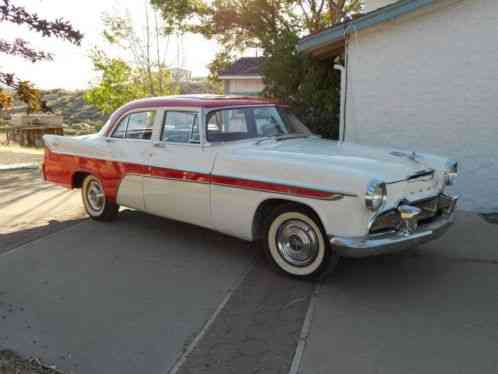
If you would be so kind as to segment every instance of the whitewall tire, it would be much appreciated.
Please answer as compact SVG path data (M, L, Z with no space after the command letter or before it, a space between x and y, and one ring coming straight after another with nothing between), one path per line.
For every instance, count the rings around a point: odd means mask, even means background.
M326 240L326 236L316 215L308 209L294 204L288 204L275 209L266 220L264 237L266 254L272 264L282 271L298 278L313 278L322 274L337 262L337 257Z
M90 218L102 221L109 221L115 218L119 210L119 205L109 201L108 200L105 195L104 189L100 180L96 177L92 175L88 175L83 182L82 189L82 198L85 209Z

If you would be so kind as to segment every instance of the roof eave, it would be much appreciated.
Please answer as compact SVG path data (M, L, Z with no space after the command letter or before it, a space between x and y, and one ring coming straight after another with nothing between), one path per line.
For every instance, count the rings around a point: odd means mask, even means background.
M259 75L219 75L219 79L222 80L241 79L260 79L264 78L262 76L258 74Z
M372 11L357 19L330 28L316 34L305 37L299 41L297 48L298 52L308 53L312 53L317 50L325 47L329 44L338 43L344 43L346 36L353 31L356 32L399 17L400 16L414 11L426 6L431 5L438 0L402 0L385 7Z

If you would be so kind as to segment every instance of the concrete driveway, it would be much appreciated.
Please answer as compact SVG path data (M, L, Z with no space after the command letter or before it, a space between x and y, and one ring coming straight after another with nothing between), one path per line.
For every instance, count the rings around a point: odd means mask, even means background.
M97 223L84 218L78 191L67 191L39 182L35 176L21 173L0 174L2 220L0 242L0 349L12 349L27 357L35 356L67 373L289 373L443 373L498 373L498 226L486 223L476 215L459 212L456 224L444 238L405 255L342 261L335 273L318 283L300 282L275 273L262 261L256 246L206 230L128 210L122 211L118 220L112 223Z
M38 170L18 170L16 171L0 171L0 254L22 244L57 231L78 222L86 216L81 201L79 190L70 191L41 181ZM0 152L1 157L5 155Z
M312 374L338 372L365 373L498 373L498 225L489 224L474 214L458 212L456 224L444 238L426 245L411 253L399 256L390 256L352 261L345 260L335 274L323 283L315 303L313 323L301 368L301 373Z

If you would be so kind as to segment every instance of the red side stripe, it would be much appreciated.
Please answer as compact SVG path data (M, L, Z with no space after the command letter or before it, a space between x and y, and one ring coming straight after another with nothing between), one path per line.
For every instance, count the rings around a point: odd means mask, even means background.
M213 185L214 184L236 188L262 191L281 194L285 194L304 197L324 199L331 198L338 195L333 193L329 192L299 187L285 185L267 182L263 182L229 177L213 175L211 179Z
M157 167L151 167L151 176L164 178L176 180L181 181L201 183L210 183L210 175L201 173L185 171L174 169L163 168Z
M330 199L341 196L341 194L301 187L285 185L276 183L250 180L181 170L157 167L152 167L131 163L111 161L67 155L57 154L47 150L44 162L44 173L47 180L69 187L73 187L73 177L75 173L81 171L91 173L101 179L107 197L112 200L116 199L120 182L125 175L130 174L163 178L179 181L210 184L243 189L290 195L300 197L320 199Z

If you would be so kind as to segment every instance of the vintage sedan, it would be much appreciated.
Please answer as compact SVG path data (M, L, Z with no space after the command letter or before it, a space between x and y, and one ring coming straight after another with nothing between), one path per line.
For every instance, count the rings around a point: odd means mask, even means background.
M297 277L313 277L332 267L340 256L360 257L401 251L431 240L441 235L452 223L457 198L445 194L446 186L452 184L457 172L457 162L431 155L396 149L379 149L349 143L326 140L314 135L293 115L288 107L253 98L204 95L151 98L131 102L115 112L99 133L87 136L67 137L48 135L44 137L46 148L43 166L43 179L71 188L81 188L83 202L89 216L96 220L112 220L122 206L208 228L249 241L261 240L270 262L278 269Z

